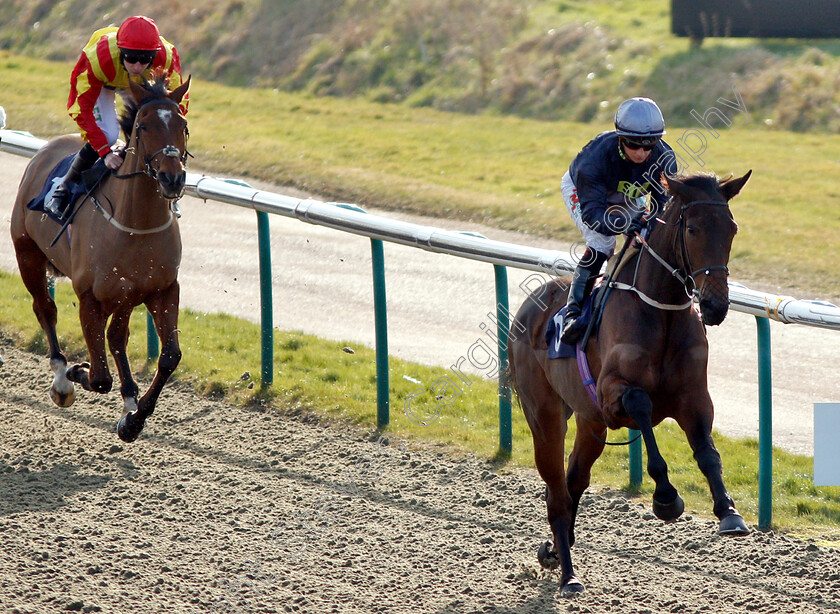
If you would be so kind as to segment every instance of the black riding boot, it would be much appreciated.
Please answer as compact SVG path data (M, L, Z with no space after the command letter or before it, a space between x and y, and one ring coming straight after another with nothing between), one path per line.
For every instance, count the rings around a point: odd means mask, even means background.
M82 172L90 168L97 161L99 157L90 145L86 144L75 156L71 163L70 167L58 186L56 188L50 201L45 204L45 210L59 218L62 217L70 199L70 184L80 182Z
M576 343L583 331L577 320L580 315L585 300L594 285L595 278L598 274L607 256L588 247L583 258L576 268L570 288L567 300L568 307L561 336L561 342L571 345Z

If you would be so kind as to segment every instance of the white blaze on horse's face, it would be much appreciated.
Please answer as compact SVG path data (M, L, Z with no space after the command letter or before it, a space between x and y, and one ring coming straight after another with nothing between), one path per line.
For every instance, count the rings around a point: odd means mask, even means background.
M172 111L169 109L159 109L157 112L160 119L164 124L167 130L169 128L169 123L172 117Z

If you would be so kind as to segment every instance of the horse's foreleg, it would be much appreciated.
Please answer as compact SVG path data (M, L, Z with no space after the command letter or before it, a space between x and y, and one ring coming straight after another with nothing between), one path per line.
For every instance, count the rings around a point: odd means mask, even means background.
M108 343L121 383L120 390L124 405L124 413L132 412L138 409L138 397L139 389L132 375L126 349L130 333L129 326L132 309L121 309L113 314L107 333Z
M82 385L84 389L101 393L110 392L113 382L107 362L105 342L105 325L107 317L100 303L93 295L91 291L85 291L79 297L79 315L83 333L88 350L90 362L76 365L69 369L67 375L69 379Z
M38 321L44 332L48 345L50 367L54 374L54 378L50 391L50 397L57 406L68 407L75 401L74 383L67 378L67 359L61 351L56 331L57 319L57 307L49 292L47 282L47 259L34 242L26 238L19 238L14 244L17 259L22 280L33 299L33 310Z
M751 533L741 516L737 511L733 500L725 487L722 476L722 464L720 455L715 446L711 434L711 420L705 420L698 418L691 424L687 424L680 420L680 425L686 433L688 441L694 453L694 457L700 469L707 479L714 502L714 512L720 521L719 534L732 535L745 535ZM712 415L710 413L701 415Z
M574 545L575 540L574 531L574 526L581 496L590 484L592 466L602 453L605 445L607 430L603 423L582 418L580 414L576 414L577 429L574 446L570 455L566 477L569 493L571 497L572 505L570 536L570 544Z
M153 318L162 346L156 372L152 383L140 400L136 412L124 414L118 425L118 433L121 439L127 442L133 441L138 437L144 426L146 418L154 411L157 400L165 384L177 367L181 358L181 353L178 338L179 285L175 281L170 287L149 299L146 305Z
M648 472L655 483L655 489L653 499L653 510L656 516L662 520L674 520L680 516L684 510L684 502L668 478L667 465L658 448L653 431L652 418L652 405L650 397L643 389L633 386L628 386L624 391L621 397L621 403L628 415L635 420L644 440L648 455Z

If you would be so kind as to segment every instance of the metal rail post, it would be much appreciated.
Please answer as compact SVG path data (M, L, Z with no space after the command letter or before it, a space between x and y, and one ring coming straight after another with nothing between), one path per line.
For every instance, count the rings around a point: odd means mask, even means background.
M512 430L511 391L509 386L502 376L508 370L508 352L510 317L508 294L508 280L506 267L501 265L494 265L495 277L499 367L499 382L498 386L499 404L499 443L501 451L508 455L512 452Z
M261 387L265 389L273 384L274 357L273 352L273 309L270 238L268 213L257 211L258 238L259 250L260 275L261 313L261 346L262 354Z
M158 358L160 353L159 344L159 339L157 335L153 318L147 308L146 316L147 326L147 356L148 360L154 360Z
M758 472L759 488L758 521L759 529L765 530L770 528L772 520L772 391L770 327L768 318L756 316L757 330L759 390L759 468Z
M376 239L371 239L375 320L376 358L377 406L377 427L381 429L389 424L389 368L386 297L383 241Z

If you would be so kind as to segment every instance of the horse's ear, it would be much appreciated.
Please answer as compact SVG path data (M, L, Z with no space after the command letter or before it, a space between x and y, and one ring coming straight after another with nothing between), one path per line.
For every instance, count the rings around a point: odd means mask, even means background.
M691 200L689 192L690 188L674 177L668 176L666 179L668 192L674 196L685 202Z
M731 200L735 196L737 195L750 177L752 172L750 169L745 175L739 178L727 181L720 186L722 192L727 201Z
M134 99L139 103L145 98L148 94L147 90L141 85L137 83L131 79L128 79L130 91Z
M175 102L180 103L185 95L186 95L190 87L191 75L189 75L187 80L169 94L169 98Z

